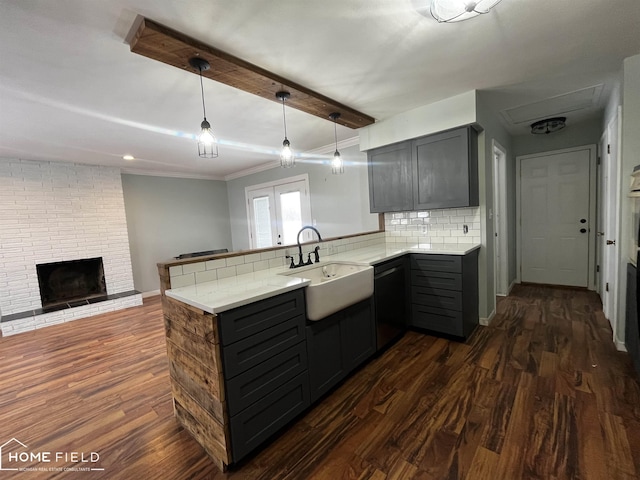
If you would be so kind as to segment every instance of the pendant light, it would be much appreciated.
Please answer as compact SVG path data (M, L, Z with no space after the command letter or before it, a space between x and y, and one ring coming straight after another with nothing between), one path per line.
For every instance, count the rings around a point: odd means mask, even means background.
M285 101L290 97L290 93L286 91L280 91L276 93L276 97L282 101L283 116L284 130L284 140L282 144L282 149L280 155L280 161L281 167L285 168L289 168L295 166L295 157L294 153L291 148L290 143L287 137L286 124L285 105Z
M204 95L202 76L202 71L206 71L210 68L210 64L204 59L198 57L194 57L189 60L190 67L191 66L199 71L201 87L201 94L204 118L201 124L201 131L198 137L198 148L199 156L205 158L214 158L218 157L218 148L217 141L211 129L211 125L206 118L206 113Z
M488 13L491 8L498 4L502 0L431 0L430 12L434 19L441 23L446 23L457 22L469 19L479 15Z
M337 112L332 112L329 116L334 122L334 128L335 150L334 155L331 164L332 174L340 174L344 173L344 164L340 154L338 150L337 141L337 119L340 119L341 114Z

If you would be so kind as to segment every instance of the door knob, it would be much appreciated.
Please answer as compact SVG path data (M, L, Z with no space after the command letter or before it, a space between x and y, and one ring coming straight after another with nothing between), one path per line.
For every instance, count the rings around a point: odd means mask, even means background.
M609 245L616 245L616 241L614 240L606 240L606 244Z
M586 233L587 231L585 228L581 228L580 231L580 233Z
M587 220L585 218L581 218L583 219L580 219L580 223L582 223L582 224L586 223Z

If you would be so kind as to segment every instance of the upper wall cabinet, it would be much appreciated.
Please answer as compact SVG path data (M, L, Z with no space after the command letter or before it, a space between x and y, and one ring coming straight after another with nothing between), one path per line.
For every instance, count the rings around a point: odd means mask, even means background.
M367 152L368 163L369 183L370 211L373 213L411 210L413 206L412 174L412 160L411 141L407 141L374 149Z
M375 149L368 151L370 198L370 211L379 213L396 211L421 210L474 206L478 206L478 178L477 133L471 126L467 126Z

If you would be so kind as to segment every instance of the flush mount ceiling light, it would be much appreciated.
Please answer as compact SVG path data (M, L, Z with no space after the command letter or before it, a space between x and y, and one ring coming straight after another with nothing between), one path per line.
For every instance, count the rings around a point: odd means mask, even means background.
M189 64L195 69L199 71L200 82L201 86L201 94L204 118L201 124L201 131L198 137L198 148L199 156L205 158L214 158L218 157L218 150L217 141L211 129L211 125L206 118L206 112L202 76L202 72L207 70L210 68L210 64L204 59L197 57L193 57L189 59Z
M538 121L531 124L531 134L547 134L558 131L566 127L566 117L555 117Z
M334 124L334 128L335 150L334 155L331 164L332 174L340 174L344 173L344 164L340 154L338 150L337 141L337 120L342 115L338 112L333 112L328 116L333 120Z
M290 93L286 91L277 91L276 96L282 103L283 116L284 132L284 139L282 149L280 155L281 167L288 168L295 166L295 157L293 152L290 146L290 143L287 137L286 123L285 106L285 101L290 98Z
M463 21L475 17L479 15L488 13L491 8L498 4L501 0L431 0L430 9L431 15L440 23L449 23Z

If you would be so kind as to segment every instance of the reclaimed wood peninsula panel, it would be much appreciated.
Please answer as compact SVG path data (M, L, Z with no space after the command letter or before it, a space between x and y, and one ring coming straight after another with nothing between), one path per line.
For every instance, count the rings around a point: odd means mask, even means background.
M227 466L232 460L221 356L220 340L216 316L180 302L163 295L162 297L168 358L175 417L206 451L221 471L225 471Z

